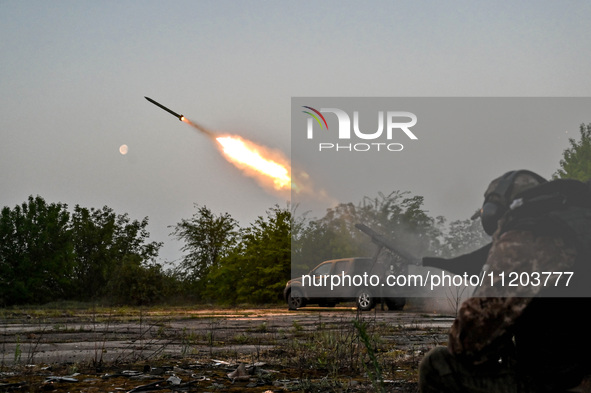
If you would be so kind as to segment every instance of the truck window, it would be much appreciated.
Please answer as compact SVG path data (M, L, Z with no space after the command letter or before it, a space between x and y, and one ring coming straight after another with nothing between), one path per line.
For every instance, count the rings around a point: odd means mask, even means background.
M332 268L332 263L326 263L317 267L312 274L312 275L317 276L321 276L330 274L331 266Z

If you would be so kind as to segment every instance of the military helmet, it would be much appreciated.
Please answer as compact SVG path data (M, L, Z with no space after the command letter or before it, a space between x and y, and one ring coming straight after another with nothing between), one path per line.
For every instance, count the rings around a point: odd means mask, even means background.
M484 195L485 198L484 203L478 214L475 214L474 218L480 216L483 227L486 233L491 235L496 231L498 221L505 213L509 208L516 195L528 189L547 182L543 177L529 170L516 170L508 172L492 181L488 187Z

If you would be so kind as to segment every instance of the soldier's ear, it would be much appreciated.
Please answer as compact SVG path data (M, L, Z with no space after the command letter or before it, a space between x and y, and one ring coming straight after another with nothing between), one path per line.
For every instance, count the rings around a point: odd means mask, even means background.
M481 210L480 216L482 225L484 230L488 235L492 236L497 228L499 219L503 216L507 209L498 203L489 201L484 204Z

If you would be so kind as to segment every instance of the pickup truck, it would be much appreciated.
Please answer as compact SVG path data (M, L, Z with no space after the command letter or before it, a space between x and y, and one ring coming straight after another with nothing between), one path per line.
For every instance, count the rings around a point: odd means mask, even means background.
M385 271L380 264L376 264L374 258L346 258L325 261L321 263L306 275L288 281L284 290L284 298L290 310L295 310L308 304L317 304L322 307L334 307L337 303L348 302L355 302L359 310L368 311L372 309L378 304L386 304L389 310L401 310L407 302L405 298L397 297L392 293L385 294L382 286L368 285L367 277L376 276L383 280ZM342 285L333 285L338 279ZM335 281L331 281L332 276L336 276ZM350 279L346 282L345 277Z

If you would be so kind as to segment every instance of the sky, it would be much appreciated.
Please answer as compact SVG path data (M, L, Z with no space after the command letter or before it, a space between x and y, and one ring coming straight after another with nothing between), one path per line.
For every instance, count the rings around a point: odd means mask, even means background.
M137 220L147 217L152 240L165 242L158 259L171 263L181 258L180 243L169 236L172 225L196 213L195 205L209 207L215 214L228 213L246 227L275 205L286 207L290 197L271 192L227 161L210 139L146 101L145 95L215 132L235 134L292 157L292 97L588 97L591 90L591 28L591 3L584 1L448 1L320 1L279 2L275 1L0 1L0 205L12 207L37 194L47 201L99 208L106 205ZM429 153L408 151L390 166L391 180L349 185L346 177L326 177L307 167L307 171L322 188L342 202L358 202L360 197L398 189L424 196L426 211L452 219L465 219L474 211L490 178L520 165L547 177L557 170L569 138L578 136L578 124L591 122L591 109L588 118L573 118L541 133L532 127L502 127L486 133L461 128L445 139L430 139L428 131L419 136L421 150L431 146L439 152L437 163L426 159ZM331 204L314 205L318 215ZM127 144L128 154L121 154L119 148ZM424 164L405 165L405 159ZM291 162L304 168L307 162Z

